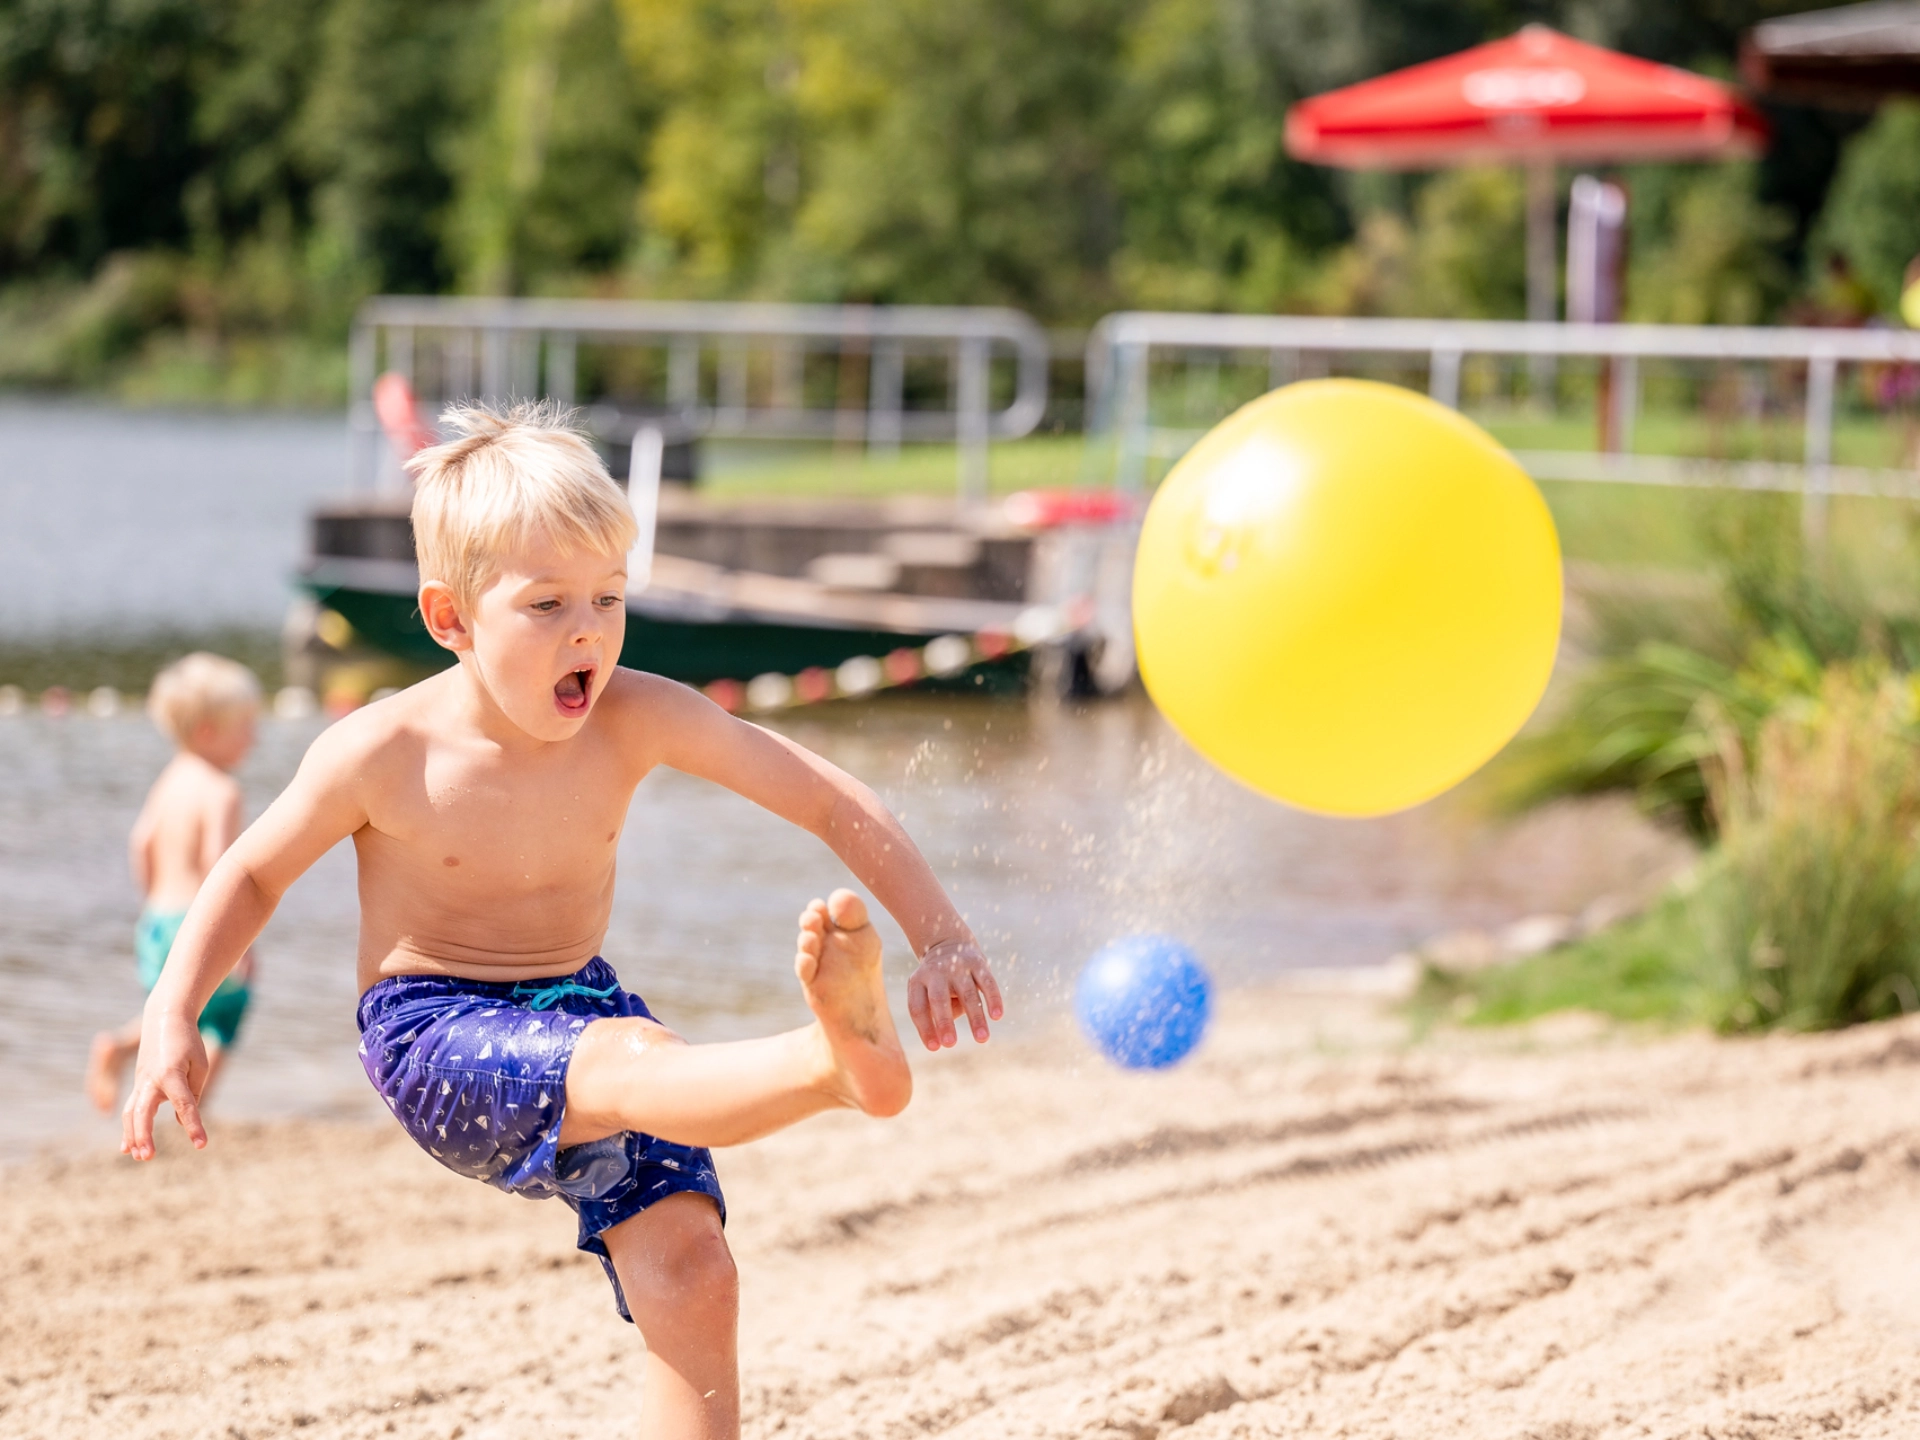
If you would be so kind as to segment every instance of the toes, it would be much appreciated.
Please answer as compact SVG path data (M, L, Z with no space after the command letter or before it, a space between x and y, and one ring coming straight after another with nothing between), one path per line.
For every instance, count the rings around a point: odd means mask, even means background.
M863 900L853 892L843 888L833 892L826 904L826 912L836 927L846 930L858 930L868 925L868 915Z
M819 965L819 956L817 951L810 953L807 949L803 948L797 951L794 964L795 974L803 985L810 986L817 976Z

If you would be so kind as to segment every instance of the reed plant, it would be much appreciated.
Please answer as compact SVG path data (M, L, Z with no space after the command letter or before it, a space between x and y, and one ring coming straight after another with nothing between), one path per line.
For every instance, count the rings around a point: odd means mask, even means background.
M1769 715L1810 702L1831 666L1867 663L1900 672L1920 672L1920 592L1883 593L1864 584L1851 557L1808 555L1794 513L1770 497L1717 497L1695 518L1703 553L1714 558L1715 594L1685 603L1589 603L1592 634L1581 638L1591 658L1543 720L1513 744L1493 768L1489 796L1499 808L1520 811L1565 795L1630 791L1648 812L1681 825L1703 843L1716 838L1718 818L1703 769L1720 745L1715 732L1730 728L1744 749L1754 746Z
M1824 1029L1920 1011L1920 679L1871 659L1829 665L1806 685L1784 651L1775 657L1772 678L1724 674L1694 696L1668 734L1686 737L1621 757L1648 768L1667 759L1667 776L1697 776L1704 830L1713 837L1698 866L1651 909L1574 943L1507 966L1460 973L1429 962L1410 1008L1416 1019L1511 1024L1560 1010L1582 1009L1629 1021L1712 1025L1724 1031ZM1619 697L1620 711L1654 702Z
M1704 766L1721 839L1689 901L1708 1012L1723 1029L1823 1029L1920 1010L1920 748L1916 748L1914 683L1872 664L1830 666L1815 696L1775 709L1748 745L1724 722L1716 755Z

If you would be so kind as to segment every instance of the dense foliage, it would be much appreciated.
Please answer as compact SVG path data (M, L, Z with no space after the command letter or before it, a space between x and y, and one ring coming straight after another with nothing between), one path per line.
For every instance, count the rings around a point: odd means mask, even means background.
M1018 303L1051 323L1083 323L1116 304L1504 315L1521 311L1518 177L1499 171L1409 177L1345 175L1288 161L1281 142L1283 112L1296 98L1504 34L1533 19L1652 58L1727 74L1742 28L1805 0L1623 0L1605 5L1508 0L479 0L0 0L0 381L256 396L324 395L338 389L339 340L355 302L372 291L631 293ZM1757 167L1672 167L1635 173L1634 306L1648 318L1742 320L1768 317L1827 279L1826 253L1845 255L1879 306L1920 238L1911 111L1894 108L1856 137L1866 118L1776 109L1776 150Z

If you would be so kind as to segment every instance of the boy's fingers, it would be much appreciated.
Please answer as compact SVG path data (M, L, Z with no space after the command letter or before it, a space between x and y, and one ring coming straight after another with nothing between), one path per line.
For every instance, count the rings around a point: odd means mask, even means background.
M140 1079L130 1097L124 1114L123 1135L123 1151L136 1159L148 1159L154 1154L153 1122L164 1096L151 1079Z
M925 978L929 1027L928 1041L930 1049L950 1047L956 1043L952 1022L953 1011L957 1002L945 977L936 973Z
M983 960L973 969L973 977L984 998L989 1016L996 1022L1004 1017L1004 1009L1003 1000L995 979L988 964Z
M910 1018L925 1047L930 1050L938 1050L937 1033L934 1028L925 982L916 976L908 985L908 1006Z
M956 988L959 1001L969 1022L975 1043L985 1043L989 1036L982 995L969 973Z
M951 1048L958 1042L953 1022L954 1017L960 1008L960 1001L946 977L941 976L929 983L930 1012L934 1021L941 1048Z
M137 1077L135 1084L123 1110L123 1129L121 1153L142 1159L142 1147L150 1141L150 1112L143 1116L142 1107L148 1087L145 1081Z
M205 1148L207 1137L198 1108L197 1100L185 1075L179 1072L171 1072L161 1078L161 1087L173 1109L177 1120L196 1149Z

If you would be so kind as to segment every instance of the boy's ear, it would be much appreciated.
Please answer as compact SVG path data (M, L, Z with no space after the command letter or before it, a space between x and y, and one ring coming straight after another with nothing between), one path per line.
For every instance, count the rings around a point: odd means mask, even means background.
M460 652L472 647L472 638L459 611L450 588L442 582L429 580L421 586L418 597L419 609L427 629L438 644L451 651Z

